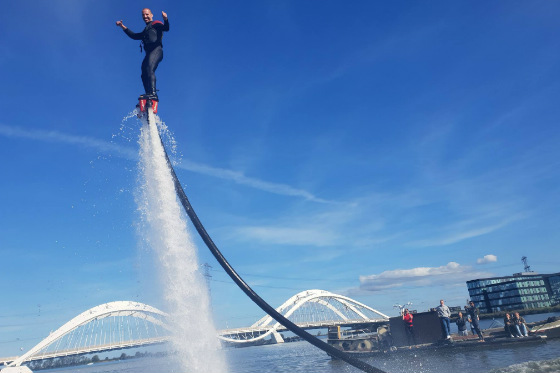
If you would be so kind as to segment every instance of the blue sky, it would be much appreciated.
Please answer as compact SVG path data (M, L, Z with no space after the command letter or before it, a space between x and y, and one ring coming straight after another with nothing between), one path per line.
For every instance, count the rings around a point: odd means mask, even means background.
M386 313L394 315L393 304L411 302L421 311L437 304L442 297L451 305L463 305L467 295L465 280L522 271L521 257L526 254L534 271L559 272L560 130L558 126L560 83L560 4L551 1L423 2L248 1L232 3L205 1L183 3L164 1L146 3L161 20L161 9L169 14L171 29L164 37L164 59L157 71L161 117L176 137L179 178L208 231L235 269L274 307L299 291L316 288L348 295ZM121 18L130 29L140 31L143 26L138 3L58 0L43 3L24 0L6 4L0 65L4 73L0 126L0 251L3 267L0 289L0 356L9 356L40 341L48 333L86 309L108 301L132 300L161 305L150 252L139 248L135 200L139 125L135 119L122 120L132 111L141 88L139 47L114 25ZM263 314L231 282L198 239L200 261L212 265L211 291L217 327L249 326Z

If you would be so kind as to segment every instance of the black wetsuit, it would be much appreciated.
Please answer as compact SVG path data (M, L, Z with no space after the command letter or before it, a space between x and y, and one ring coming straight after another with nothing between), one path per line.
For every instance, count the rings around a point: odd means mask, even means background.
M155 71L163 58L162 38L164 31L169 31L169 24L168 20L164 20L164 24L160 21L153 21L147 24L144 30L139 33L134 33L127 28L124 31L129 37L135 40L141 40L143 44L146 54L141 67L142 72L141 77L146 94L156 95L156 80Z

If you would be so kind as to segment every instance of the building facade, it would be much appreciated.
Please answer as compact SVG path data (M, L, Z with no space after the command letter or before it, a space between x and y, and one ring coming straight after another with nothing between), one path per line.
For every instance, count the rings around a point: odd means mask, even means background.
M524 272L509 276L479 279L467 281L467 286L471 300L472 300L482 313L488 313L507 310L515 310L531 308L549 307L560 304L560 273L550 274L540 274L532 272Z

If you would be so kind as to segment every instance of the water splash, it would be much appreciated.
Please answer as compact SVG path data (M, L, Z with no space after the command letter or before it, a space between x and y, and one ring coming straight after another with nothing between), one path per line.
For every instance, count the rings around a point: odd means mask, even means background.
M181 373L223 373L227 371L224 357L219 348L216 330L211 319L211 312L209 296L203 277L199 270L196 248L188 229L186 218L177 199L172 177L166 162L164 151L160 141L158 130L163 131L171 138L165 124L160 121L155 115L157 127L149 124L143 119L139 141L140 147L140 158L139 162L140 178L137 202L142 222L141 237L155 252L167 310L171 317L170 323L173 331L172 343L181 367Z

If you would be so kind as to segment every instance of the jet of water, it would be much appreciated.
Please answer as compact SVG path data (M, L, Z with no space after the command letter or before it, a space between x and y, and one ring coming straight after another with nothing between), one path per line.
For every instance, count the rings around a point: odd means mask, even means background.
M209 295L198 263L196 247L189 231L186 218L177 199L172 177L166 161L164 150L161 143L158 130L166 130L165 126L156 115L150 113L150 123L143 117L139 141L140 147L139 167L140 173L137 203L141 218L141 238L154 250L161 282L163 296L170 319L172 334L172 345L181 366L181 373L225 373L227 369L223 353L219 350L220 346L212 319Z

